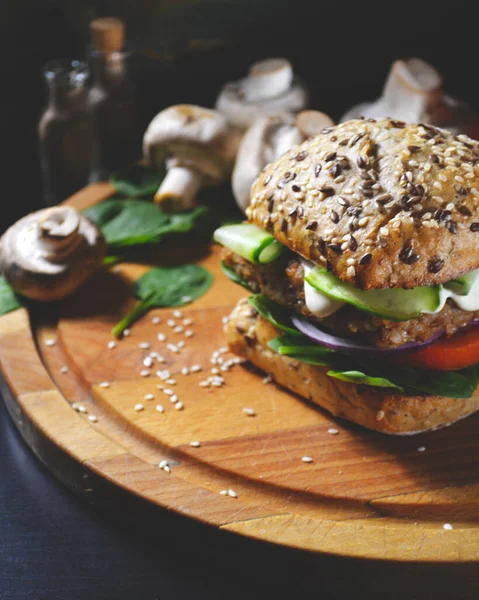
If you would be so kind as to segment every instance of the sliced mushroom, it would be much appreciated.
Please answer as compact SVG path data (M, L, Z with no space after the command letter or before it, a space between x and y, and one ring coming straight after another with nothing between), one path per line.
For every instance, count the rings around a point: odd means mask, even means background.
M301 143L308 138L319 134L321 130L334 124L328 116L318 111L303 111L296 116L288 114L260 118L246 131L239 148L232 177L232 183L233 193L239 207L245 211L249 204L251 186L265 166L289 150L294 146Z
M264 116L271 116L286 113L296 113L306 108L309 100L309 95L307 89L293 73L292 65L284 57L283 58L269 59L255 63L251 66L247 77L238 81L226 84L218 96L216 103L216 109L224 115L231 124L242 129L246 129L258 119Z
M389 73L382 95L379 99L371 103L363 103L356 106L343 115L341 121L363 117L368 118L390 117L407 122L423 122L446 128L454 132L477 133L477 117L469 106L462 102L444 94L442 88L442 78L439 72L432 66L418 58L413 58L406 60L399 60L394 62Z
M106 250L106 244L103 235L96 225L87 218L77 213L72 207L59 206L34 212L20 219L5 232L0 240L0 271L15 291L31 299L46 301L59 300L71 294L92 274L101 266Z
M158 113L148 126L143 139L143 152L151 164L161 169L167 168L166 175L155 196L155 202L167 211L176 212L190 209L195 205L197 192L202 186L216 185L227 179L231 171L241 135L239 131L229 126L224 116L215 111L197 106L184 104L170 107Z

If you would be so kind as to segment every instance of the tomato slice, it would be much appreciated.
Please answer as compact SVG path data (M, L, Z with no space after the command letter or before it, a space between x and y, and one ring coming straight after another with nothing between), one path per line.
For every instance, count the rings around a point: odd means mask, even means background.
M441 338L427 346L418 350L402 355L395 360L395 362L424 368L440 370L455 370L471 366L479 362L479 327L472 327L456 333L450 337Z

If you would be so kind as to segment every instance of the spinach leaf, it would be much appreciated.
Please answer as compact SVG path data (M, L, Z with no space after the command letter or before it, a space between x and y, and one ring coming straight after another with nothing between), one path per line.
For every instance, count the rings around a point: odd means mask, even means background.
M157 267L148 271L135 282L132 289L133 294L142 301L112 329L112 334L117 337L130 325L150 309L156 307L171 307L182 306L191 302L201 296L210 288L214 279L212 274L201 266L191 264L174 267Z
M221 261L221 269L230 280L239 285L243 287L250 292L254 292L253 291L247 282L243 279L232 269L226 265L225 261Z
M291 322L290 315L290 311L283 308L262 294L258 294L250 297L249 300L250 304L256 309L259 314L277 328L293 336L305 337L294 326Z
M13 290L6 281L4 277L0 275L0 315L8 313L20 307L21 305L18 298Z
M193 211L177 214L167 214L150 201L110 199L88 208L84 214L96 223L102 229L110 251L137 245L158 243L163 240L166 235L176 233L184 233L192 230L198 220L208 209L203 206L196 207Z
M331 370L326 373L329 376L343 381L375 387L388 388L396 389L402 392L404 388L383 377L372 377L365 374L360 371L353 370L349 371L337 371Z
M110 178L110 182L118 193L128 197L140 197L153 196L158 189L164 177L164 173L150 167L143 166L138 164L133 164L122 171L115 174Z

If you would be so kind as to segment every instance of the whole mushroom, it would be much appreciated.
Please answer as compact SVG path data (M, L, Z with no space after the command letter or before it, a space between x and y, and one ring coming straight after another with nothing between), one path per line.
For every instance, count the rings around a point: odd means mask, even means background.
M335 124L327 115L321 112L309 110L301 112L297 115L286 114L259 118L246 132L239 147L232 178L232 190L238 205L244 212L249 204L251 186L265 166L278 158L293 147L318 134L326 127Z
M247 77L235 82L230 82L223 87L216 101L216 109L224 115L231 124L244 130L250 126L258 119L264 116L270 116L285 113L296 113L306 108L309 101L309 95L307 89L294 74L291 63L283 58L272 58L255 63L250 67Z
M457 133L463 132L473 137L477 137L478 129L478 118L467 104L444 94L442 87L443 82L440 74L433 66L418 58L413 58L406 60L398 60L394 62L391 68L380 98L370 103L362 103L354 107L344 114L340 121L345 121L362 117L369 118L389 117L410 123L421 122L445 128Z
M71 294L92 274L101 266L106 250L106 244L102 233L95 224L72 208L66 205L36 211L20 219L5 232L0 240L0 271L15 291L31 299L45 301L60 300Z
M230 126L224 116L216 111L193 105L182 104L170 107L157 114L148 126L143 139L143 153L152 165L162 169L166 167L166 175L155 196L155 202L167 211L174 212L188 210L195 205L198 191L203 186L216 185L226 180L231 172L241 136L240 132Z

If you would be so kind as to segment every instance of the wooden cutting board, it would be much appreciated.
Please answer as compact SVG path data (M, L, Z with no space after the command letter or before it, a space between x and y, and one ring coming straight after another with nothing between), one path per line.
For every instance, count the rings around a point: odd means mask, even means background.
M241 364L220 370L233 357L225 350L221 323L244 292L221 274L217 248L184 243L175 247L165 244L152 253L150 264L121 264L97 275L70 299L57 306L39 307L29 315L23 308L0 318L0 358L8 411L33 450L58 477L83 496L93 498L101 492L94 482L103 481L149 502L233 532L289 546L336 555L396 561L467 563L479 560L479 414L436 433L407 437L390 437L368 431L332 417L264 379L266 375ZM133 327L130 335L109 348L111 326L136 302L129 296L129 285L151 265L179 263L197 261L215 274L215 283L208 293L175 316L171 308L152 311ZM114 191L108 184L93 184L67 201L79 209L108 197ZM219 387L199 385L213 375L216 368L226 382ZM142 362L154 350L164 359L148 369ZM170 389L184 406L179 411L158 384ZM155 372L168 370L175 382L165 383ZM202 370L184 375L180 369L198 364ZM176 352L166 346L182 341L185 345ZM255 416L247 416L243 408L253 409ZM167 324L172 318L181 331ZM157 339L160 332L168 337L164 342ZM158 467L165 460L170 470ZM302 462L304 455L314 462Z

